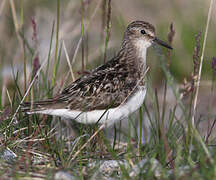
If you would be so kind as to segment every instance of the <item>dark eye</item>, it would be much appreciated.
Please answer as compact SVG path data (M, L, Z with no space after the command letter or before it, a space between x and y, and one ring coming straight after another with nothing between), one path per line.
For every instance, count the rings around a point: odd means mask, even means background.
M139 31L142 33L140 34L146 34L146 31L144 30Z

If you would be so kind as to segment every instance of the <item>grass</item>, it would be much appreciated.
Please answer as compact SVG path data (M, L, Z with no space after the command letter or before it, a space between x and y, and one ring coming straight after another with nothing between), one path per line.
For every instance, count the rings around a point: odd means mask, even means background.
M79 33L78 40L70 62L69 46L60 40L61 22L62 1L56 0L57 13L56 22L52 23L49 32L49 44L46 57L40 60L41 64L36 63L38 56L39 27L36 20L32 21L34 41L32 46L25 33L25 9L23 0L20 8L12 0L10 3L15 35L22 51L21 57L23 61L24 72L14 72L12 88L4 84L9 90L7 94L10 104L1 103L0 128L0 153L1 161L0 174L3 179L11 177L15 179L30 178L52 179L56 172L62 170L67 171L79 179L88 179L99 176L102 160L117 160L118 169L107 175L119 179L212 179L216 178L215 138L214 129L216 118L214 111L213 100L208 102L208 110L200 117L198 106L204 106L202 102L198 104L197 98L207 98L209 94L198 93L202 76L202 68L207 61L203 61L207 42L207 36L213 4L213 0L211 1L205 34L203 42L200 34L195 38L190 39L194 48L191 58L193 72L190 77L182 77L187 79L181 88L176 78L172 73L172 65L176 60L171 52L164 51L158 47L154 47L154 54L157 54L157 64L163 73L162 88L155 88L153 71L147 73L148 97L139 111L137 116L131 116L128 121L129 125L125 126L125 121L115 125L114 129L106 129L104 125L100 126L96 125L88 126L61 121L55 117L36 115L25 115L19 111L20 105L24 100L35 100L50 97L60 91L70 79L77 77L75 62L81 64L82 74L86 69L86 63L90 63L90 52L88 43L91 44L90 31L97 18L95 14L101 14L100 19L104 20L99 36L102 40L100 45L104 51L99 56L104 62L109 52L108 43L110 47L112 40L111 23L120 21L112 18L115 11L110 0L105 0L96 2L90 1L80 1L80 7ZM167 41L174 46L178 32L174 21L170 28ZM215 75L212 69L208 77L211 84L210 97L214 97ZM12 160L4 160L1 155L8 150L15 153L17 157ZM65 129L73 125L78 132L68 131L77 135L69 138ZM34 70L35 75L27 73L28 64L32 64L30 69ZM61 71L64 61L68 64L66 73ZM85 22L87 12L92 12L88 22ZM94 7L92 11L87 11L85 9ZM22 87L22 75L25 79ZM111 130L115 134L110 137ZM52 49L54 42L55 46L54 52ZM18 13L20 21L16 18ZM101 32L105 30L105 35Z

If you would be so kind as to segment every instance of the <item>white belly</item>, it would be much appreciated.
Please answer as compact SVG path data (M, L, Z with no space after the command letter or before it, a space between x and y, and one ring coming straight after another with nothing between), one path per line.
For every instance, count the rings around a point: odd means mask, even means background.
M128 115L134 112L142 105L145 98L146 92L146 87L140 87L138 91L131 97L127 101L127 102L115 108L113 108L106 110L97 110L85 112L77 111L78 110L60 109L53 109L40 111L32 112L30 113L35 113L46 114L50 115L59 116L75 120L80 123L89 124L96 123L97 121L100 125L101 124L107 123L107 125L110 125L117 121L122 119L128 117Z

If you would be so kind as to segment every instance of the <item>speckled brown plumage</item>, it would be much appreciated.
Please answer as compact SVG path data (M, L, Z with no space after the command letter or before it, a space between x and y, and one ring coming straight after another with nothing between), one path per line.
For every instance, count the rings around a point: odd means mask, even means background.
M86 111L97 109L105 109L109 107L116 107L120 105L134 88L136 85L142 74L137 68L134 64L126 63L122 60L127 56L123 53L119 53L116 57L112 59L105 64L99 67L94 70L89 74L82 77L78 79L69 86L62 91L63 92L53 99L43 101L35 102L33 107L37 109L50 108L61 108L65 106L70 109ZM31 103L25 103L23 110L28 111Z
M62 108L74 110L85 111L100 110L104 109L117 107L127 100L131 94L136 93L137 86L144 86L144 82L142 79L146 68L145 61L139 51L136 44L140 39L145 38L146 41L153 41L155 38L155 31L154 27L150 24L146 22L140 21L135 21L130 24L125 31L123 41L120 50L117 55L105 64L100 66L92 71L88 74L78 79L66 88L58 95L55 98L36 102L33 103L33 111L39 111L45 109L60 109ZM31 102L26 103L22 104L22 111L31 111ZM144 29L147 34L141 34L140 31Z

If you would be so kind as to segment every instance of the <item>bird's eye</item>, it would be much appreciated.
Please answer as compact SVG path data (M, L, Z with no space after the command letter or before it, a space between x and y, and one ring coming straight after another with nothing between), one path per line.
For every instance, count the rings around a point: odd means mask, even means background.
M139 31L142 33L140 34L146 34L146 31L144 30Z

